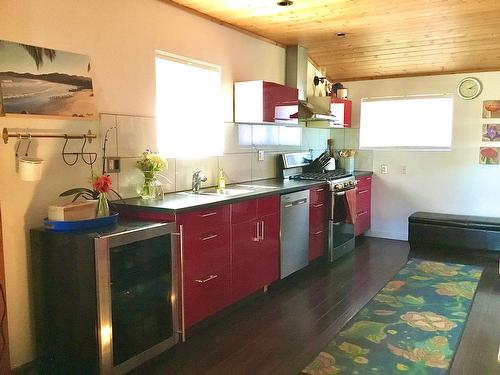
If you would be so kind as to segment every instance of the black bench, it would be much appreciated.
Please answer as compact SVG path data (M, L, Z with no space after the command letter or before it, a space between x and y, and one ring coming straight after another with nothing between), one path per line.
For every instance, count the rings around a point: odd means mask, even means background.
M439 259L445 258L449 260L454 257L458 260L465 260L471 263L479 263L485 260L497 259L500 255L500 218L445 214L425 212L417 212L408 217L408 239L413 257L416 256Z

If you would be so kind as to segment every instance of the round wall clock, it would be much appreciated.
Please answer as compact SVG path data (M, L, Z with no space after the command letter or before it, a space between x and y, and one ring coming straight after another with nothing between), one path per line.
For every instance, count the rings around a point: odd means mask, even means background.
M479 96L482 90L482 85L480 81L476 78L472 77L466 77L459 82L457 88L457 92L460 97L467 100L473 99Z

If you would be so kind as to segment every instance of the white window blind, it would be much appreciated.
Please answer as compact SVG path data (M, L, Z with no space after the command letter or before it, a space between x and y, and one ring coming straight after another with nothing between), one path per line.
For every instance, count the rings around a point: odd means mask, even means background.
M390 98L362 99L360 115L360 149L406 149L447 150L451 149L452 135L453 109L453 95L441 95L439 96L424 96L400 98Z
M178 158L195 158L222 155L224 146L224 126L222 112L221 68L218 66L158 51L156 59L156 98L157 140L158 152L167 157Z

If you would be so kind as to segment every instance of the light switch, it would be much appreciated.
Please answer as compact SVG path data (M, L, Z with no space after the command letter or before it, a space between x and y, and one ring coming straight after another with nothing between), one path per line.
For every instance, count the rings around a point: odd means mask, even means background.
M258 161L264 161L264 159L265 155L264 150L259 150L258 153Z
M384 164L382 164L380 168L381 173L383 174L387 174L388 172L388 166Z
M401 168L401 174L406 175L407 173L407 167L406 165L402 165Z

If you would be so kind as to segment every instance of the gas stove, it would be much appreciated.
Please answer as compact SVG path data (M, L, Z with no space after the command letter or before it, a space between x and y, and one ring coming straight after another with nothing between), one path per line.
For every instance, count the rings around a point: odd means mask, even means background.
M284 164L283 173L284 178L288 178L292 180L324 181L329 183L331 191L340 191L354 188L357 182L351 173L346 173L343 169L339 169L331 171L310 171L304 172L304 169L310 168L312 164L312 155L307 152L305 153L299 153L283 154L283 160Z

